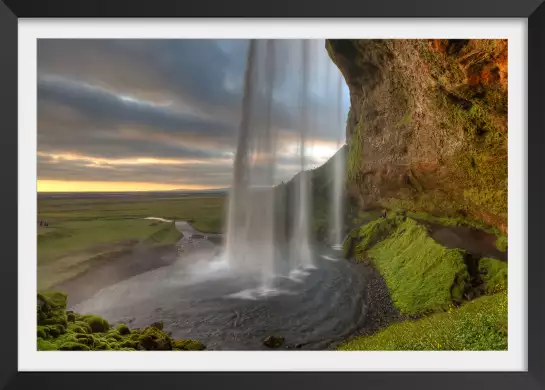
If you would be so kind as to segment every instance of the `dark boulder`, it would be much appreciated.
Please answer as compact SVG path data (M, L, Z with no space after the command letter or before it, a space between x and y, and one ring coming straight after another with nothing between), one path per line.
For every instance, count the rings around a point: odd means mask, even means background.
M263 340L263 344L268 347L271 348L278 348L282 346L284 342L284 337L278 336L269 336Z

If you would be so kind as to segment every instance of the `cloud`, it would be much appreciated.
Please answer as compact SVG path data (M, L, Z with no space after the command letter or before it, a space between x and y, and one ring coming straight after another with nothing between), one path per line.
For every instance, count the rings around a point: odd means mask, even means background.
M134 158L174 158L204 162L232 158L239 124L248 40L44 40L38 41L38 151L43 155L66 154L109 159ZM278 143L280 147L291 151L292 155L279 156L279 172L291 171L297 158L293 151L301 126L301 94L302 82L300 64L301 41L282 41L275 44L275 59L270 65L274 71L274 88L270 125L279 137ZM150 166L105 168L64 161L63 165L41 158L38 164L39 179L54 178L60 180L131 180L176 183L180 181L222 183L229 175L217 172L229 171L232 167L207 164L178 170L180 166ZM338 122L334 81L335 71L323 48L323 41L312 42L313 54L306 101L310 108L308 121L312 139L334 142L344 130ZM255 96L251 126L256 127L265 125L267 106L265 85L267 48L264 43L259 42L258 73L254 76ZM313 156L309 164L320 163L324 158Z
M205 162L185 161L186 160L144 161L122 159L114 160L102 159L98 161L90 156L53 155L40 154L38 158L38 175L41 180L79 180L109 182L127 182L136 181L154 183L164 183L184 185L213 185L219 187L227 187L231 185L232 171L232 161L228 159L209 160ZM299 170L297 157L289 158L283 157L277 167L277 181L288 180Z
M188 114L183 114L172 107L158 106L149 102L125 98L104 89L54 76L42 76L38 83L38 121L39 149L53 151L57 148L73 151L89 152L94 155L112 156L121 155L137 155L141 156L156 155L210 157L218 154L174 144L170 142L160 142L161 134L169 133L176 135L192 136L196 138L233 138L235 130L233 126L223 123L204 119ZM147 137L137 136L143 132L147 133Z

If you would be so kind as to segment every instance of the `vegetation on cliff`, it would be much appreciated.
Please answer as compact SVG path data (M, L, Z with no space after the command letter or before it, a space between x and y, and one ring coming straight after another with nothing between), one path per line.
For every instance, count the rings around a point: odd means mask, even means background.
M141 329L129 329L125 324L119 324L114 328L104 319L99 316L87 314L83 315L66 311L66 305L67 297L65 293L58 291L45 291L38 294L37 319L37 348L42 351L53 350L123 350L127 351L144 350L201 350L206 347L198 340L174 340L164 331L162 321Z

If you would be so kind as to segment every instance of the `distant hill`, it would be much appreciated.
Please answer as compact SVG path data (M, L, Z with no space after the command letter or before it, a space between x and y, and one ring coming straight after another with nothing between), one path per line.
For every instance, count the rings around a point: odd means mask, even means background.
M334 176L334 161L337 159L343 159L342 165L346 166L346 162L348 146L344 145L326 162L317 168L305 171L311 178L311 221L312 231L314 238L321 242L327 241L328 231L330 223L331 191L333 186ZM298 207L293 203L297 185L303 172L299 172L290 180L275 187L276 195L277 225L279 229L279 234L284 234L290 236L292 228L292 216ZM346 205L348 201L346 197L343 201Z

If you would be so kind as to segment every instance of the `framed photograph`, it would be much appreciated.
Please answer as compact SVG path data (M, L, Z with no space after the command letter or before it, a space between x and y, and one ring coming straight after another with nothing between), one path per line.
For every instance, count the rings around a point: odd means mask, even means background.
M64 2L4 1L0 6L1 69L3 132L5 264L1 272L3 349L0 388L191 387L235 386L298 387L377 387L545 389L545 353L543 305L543 267L538 246L545 211L543 205L543 117L545 53L545 9L540 0L510 2L461 0L457 5L416 2L273 4L204 2L193 3Z

